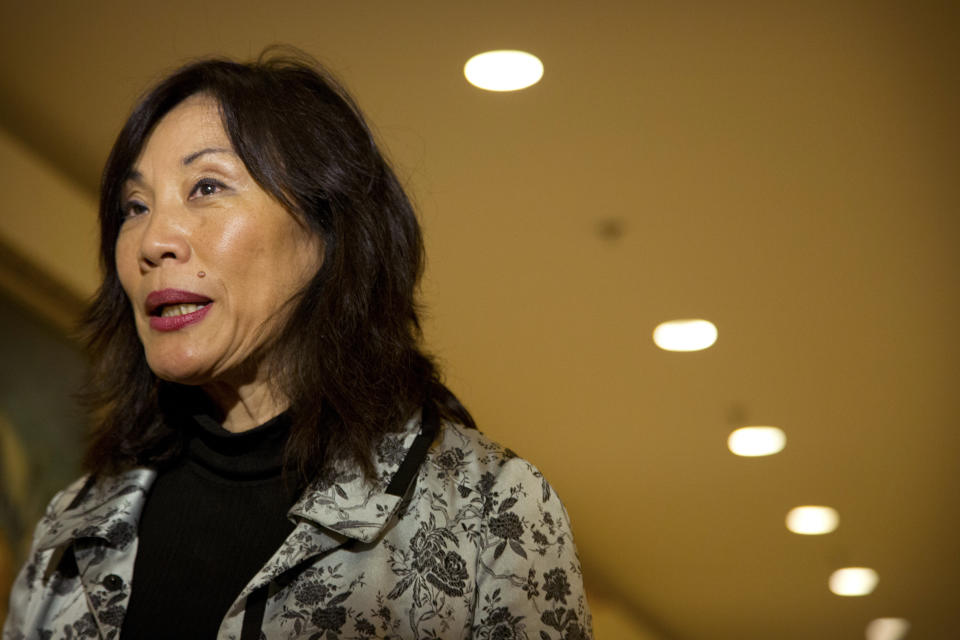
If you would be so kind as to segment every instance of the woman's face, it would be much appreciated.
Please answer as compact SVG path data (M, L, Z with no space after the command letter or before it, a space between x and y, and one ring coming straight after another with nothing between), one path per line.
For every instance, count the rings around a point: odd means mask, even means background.
M240 378L248 382L250 373L262 359L263 349L283 318L282 307L315 274L322 261L322 242L255 182L234 150L222 124L215 99L199 94L183 101L161 120L150 135L124 189L124 218L116 245L116 264L121 283L129 299L149 366L159 378L185 384L200 385Z

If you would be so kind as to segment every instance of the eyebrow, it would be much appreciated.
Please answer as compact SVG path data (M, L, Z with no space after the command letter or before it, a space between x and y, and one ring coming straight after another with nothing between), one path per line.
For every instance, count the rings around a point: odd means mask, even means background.
M181 162L183 166L187 166L202 156L207 154L222 153L236 154L232 149L226 148L214 148L210 147L194 152L184 157ZM135 182L144 183L143 174L135 169L131 169L128 174L124 182Z
M227 153L234 154L233 149L223 148L206 148L185 156L182 161L182 165L186 166L205 154L218 153Z

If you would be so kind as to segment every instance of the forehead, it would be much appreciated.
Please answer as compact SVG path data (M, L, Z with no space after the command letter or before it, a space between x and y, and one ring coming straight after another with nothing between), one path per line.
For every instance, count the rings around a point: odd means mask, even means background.
M160 120L149 135L133 168L135 172L140 172L142 165L173 160L178 162L191 153L205 148L216 147L232 149L228 136L224 130L217 100L207 95L199 94L187 98L176 106Z

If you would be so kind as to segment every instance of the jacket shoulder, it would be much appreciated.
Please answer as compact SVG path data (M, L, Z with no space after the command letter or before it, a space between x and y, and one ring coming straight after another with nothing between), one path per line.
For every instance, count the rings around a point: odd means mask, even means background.
M8 616L3 628L3 640L33 638L35 633L40 633L39 627L44 621L45 604L70 592L73 582L58 574L48 575L48 568L55 551L49 547L44 547L43 543L56 529L61 517L89 482L89 476L83 476L55 494L48 504L44 514L36 526L28 557L12 585L10 590Z
M66 487L55 494L48 504L45 511L45 518L55 518L60 516L79 500L82 500L85 495L89 494L93 484L93 479L89 474L85 474L72 482Z
M564 505L549 482L535 465L477 430L450 423L445 423L425 465L426 481L434 490L457 494L450 505L472 502L482 505L481 518L484 526L499 519L500 514L514 513L530 521L563 522L569 536L569 518Z
M592 638L591 619L582 583L582 572L567 511L554 490L538 468L512 451L475 430L452 424L445 424L428 460L427 483L423 498L430 506L429 524L433 513L446 512L446 519L436 524L457 536L466 536L471 544L460 544L459 551L472 550L470 561L475 568L475 607L472 628L473 637L487 637L508 632L519 638L524 629L532 638Z
M509 448L491 439L480 431L452 423L445 423L429 458L429 463L441 472L448 472L463 482L478 481L486 477L498 483L513 482L531 483L539 485L543 492L552 490L539 469L529 461L519 456Z

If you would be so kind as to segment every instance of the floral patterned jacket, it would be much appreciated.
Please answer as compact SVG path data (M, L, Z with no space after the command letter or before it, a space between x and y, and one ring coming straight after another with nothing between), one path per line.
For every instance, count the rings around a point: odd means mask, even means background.
M463 638L493 639L578 640L592 637L591 622L568 517L559 499L537 469L474 430L450 424L436 425L433 432L414 418L400 434L387 436L376 448L378 482L344 471L331 482L312 484L287 514L297 526L238 596L222 621L217 638L223 640L272 639ZM118 637L132 588L139 516L155 474L150 469L137 469L99 482L84 478L54 497L36 531L31 556L14 585L2 640L113 639ZM405 473L416 480L396 491L397 480Z

